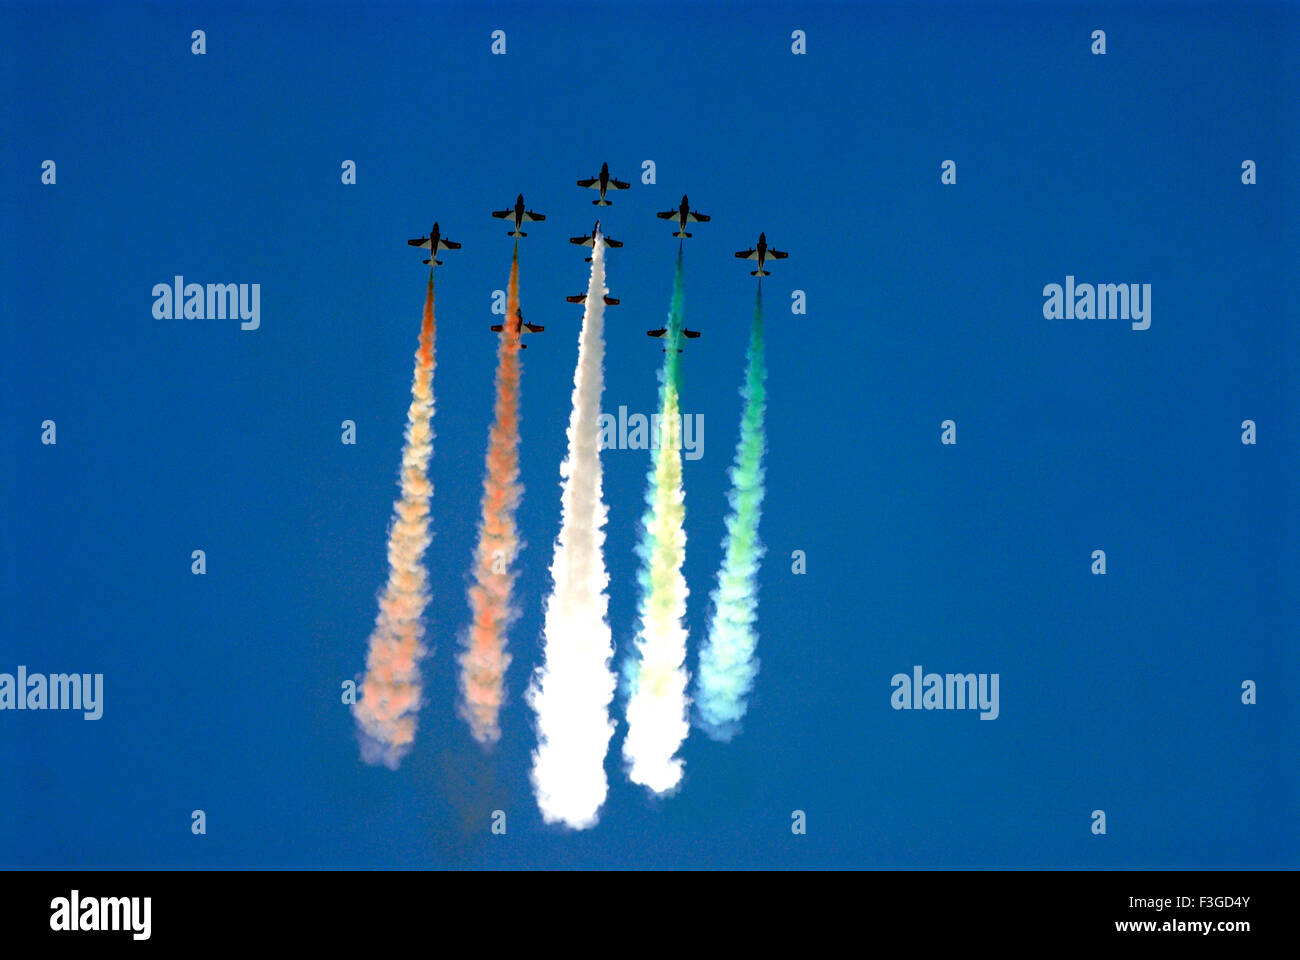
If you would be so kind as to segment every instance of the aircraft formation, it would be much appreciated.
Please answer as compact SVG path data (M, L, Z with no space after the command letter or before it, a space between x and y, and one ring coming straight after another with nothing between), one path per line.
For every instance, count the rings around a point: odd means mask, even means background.
M684 326L684 247L693 226L711 221L683 195L676 208L655 213L679 241L669 308L663 326L645 331L663 347L658 380L658 439L648 465L637 544L639 599L634 641L618 667L627 679L623 755L629 780L662 797L681 783L684 759L677 755L693 721L715 740L725 741L737 734L758 669L755 612L757 608L766 402L762 280L787 254L768 245L765 233L735 258L754 261L757 286L741 391L743 407L727 502L730 506L706 639L699 648L694 692L688 694L686 599L683 450L692 451L690 417L681 413L682 347L702 334ZM586 291L563 298L582 310L565 459L561 463L560 529L553 547L551 589L543 604L542 655L526 696L535 716L537 740L531 777L543 820L582 830L595 824L609 785L604 770L613 725L610 710L618 685L602 531L606 522L600 449L606 347L604 307L620 303L606 293L605 250L624 247L595 221L589 233L567 238L592 262ZM429 564L422 558L432 539L430 519L436 319L434 277L445 253L462 249L434 222L426 235L406 241L426 253L427 283L399 474L400 494L388 530L389 571L368 645L361 698L353 704L363 760L395 767L414 744L424 683L418 661L426 655ZM501 711L508 694L509 626L521 611L513 562L522 546L516 512L523 494L520 471L521 349L546 327L526 320L519 304L519 245L530 225L547 220L519 194L511 207L490 212L506 225L514 247L501 317L493 317L497 359L477 535L467 591L470 617L460 640L457 710L475 740L488 749L502 738ZM599 174L576 183L595 192L597 208L612 206L616 193L631 188L602 165Z
M525 224L546 221L546 215L527 208L523 195L519 193L512 208L491 212L494 218L510 221L511 227L507 235L517 240L528 235L522 228ZM684 194L677 208L657 213L657 218L674 222L676 227L672 237L683 240L693 235L686 228L691 224L710 222L711 217L691 208L688 197ZM576 181L578 187L599 190L599 197L591 202L598 206L610 206L614 202L606 196L608 192L629 189L630 183L619 180L610 174L608 163L603 163L597 176ZM757 267L750 275L760 278L771 275L765 267L770 261L787 259L788 253L768 246L765 233L761 233L755 246L735 253L735 258L757 261ZM408 240L408 245L430 251L430 257L422 262L432 268L443 263L438 257L439 252L460 249L462 245L441 236L439 224L435 222L427 236ZM522 334L544 332L544 326L527 323L523 320L521 311L517 311L512 324ZM600 232L600 221L596 220L590 234L570 238L571 243L589 248L594 247L595 238ZM663 338L667 333L667 327L647 330L648 337ZM622 248L624 243L608 236L602 236L608 248ZM567 302L581 304L586 300L586 293L566 297ZM698 330L682 329L682 336L693 339L702 335ZM611 306L619 304L619 299L605 296L604 303ZM490 326L491 331L499 333L504 329L502 323Z

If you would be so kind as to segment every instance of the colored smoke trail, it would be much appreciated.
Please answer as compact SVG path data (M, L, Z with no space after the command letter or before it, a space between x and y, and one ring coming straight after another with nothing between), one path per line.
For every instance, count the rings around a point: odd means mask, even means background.
M424 653L422 616L429 602L428 575L421 558L431 539L429 528L429 505L433 489L427 471L432 452L434 345L434 289L432 268L428 283L400 471L400 496L394 505L394 518L388 537L389 576L380 601L375 627L370 637L362 697L352 708L360 732L363 760L395 767L413 743L421 692L418 661Z
M597 233L580 339L566 458L561 467L562 521L551 564L553 587L545 606L543 663L538 669L526 698L536 713L538 747L534 754L531 777L543 819L581 829L594 825L608 790L604 761L614 727L608 714L616 683L610 664L614 652L607 617L609 579L602 556L607 509L603 502L598 427L603 378L604 246L603 238Z
M641 596L635 660L630 669L630 695L627 707L628 732L623 747L629 778L661 794L680 783L683 761L675 755L689 732L686 661L687 631L683 623L688 592L682 569L685 557L684 498L682 479L679 356L683 309L682 254L679 247L665 346L665 358L660 374L660 438L653 451L639 547Z
M729 741L738 731L760 662L755 658L757 639L755 628L758 600L757 574L764 549L757 535L764 489L762 460L764 449L765 376L763 314L760 282L750 339L746 378L742 393L744 409L731 477L730 512L726 520L725 555L712 596L713 612L707 640L701 652L697 683L698 720L710 738Z
M516 242L508 286L506 318L500 334L495 382L495 417L489 436L478 543L475 554L474 581L468 593L473 620L460 661L461 716L470 724L472 736L483 745L495 744L500 738L499 713L504 697L504 674L512 658L505 652L507 628L518 614L512 603L514 576L511 566L518 549L515 513L523 491L519 479L520 346L521 326L514 321L518 314L518 251Z

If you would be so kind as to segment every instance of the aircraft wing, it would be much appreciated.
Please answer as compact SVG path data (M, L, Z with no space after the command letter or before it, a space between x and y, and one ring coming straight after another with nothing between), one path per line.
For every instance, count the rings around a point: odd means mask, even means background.
M506 219L513 217L513 210L504 210L502 211L494 211L492 214L493 218Z
M502 324L491 325L490 330L493 332L500 332L504 329Z
M587 246L593 245L593 237L589 236L570 237L570 243Z
M673 219L679 216L679 210L671 210L657 213L657 217L663 219Z
M610 187L615 189L622 190L630 188L630 183L611 178L609 182Z
M605 245L611 248L619 248L623 247L623 242L608 237L604 237Z
M682 333L685 337L690 338L697 338L701 335L700 332L687 329L683 329Z
M739 251L734 254L736 258L755 260L758 258L756 249L752 248L745 251ZM769 249L769 255L771 252Z
M576 182L578 186L585 188L598 188L599 182L599 178L591 178L587 179L581 179Z
M767 254L768 258L780 259L784 259L788 257L788 253L769 248L768 247Z
M695 211L688 212L687 218L688 222L707 222L711 219L709 215L702 214Z
M530 222L543 221L546 219L545 215L534 212L530 210L524 213L523 218L526 221Z
M655 330L647 330L647 336L661 338L667 333L666 328L660 328Z
M415 247L428 249L430 245L430 241L427 236L408 240L408 245Z
M451 250L460 249L462 245L461 243L452 241L446 239L440 238L439 243L439 250ZM427 242L422 245L427 246Z
M529 332L534 333L543 332L545 328L541 325L536 325L528 323L523 323L523 327Z

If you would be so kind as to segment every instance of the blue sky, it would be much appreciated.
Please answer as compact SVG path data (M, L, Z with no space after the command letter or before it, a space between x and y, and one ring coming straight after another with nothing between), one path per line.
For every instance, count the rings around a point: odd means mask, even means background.
M1296 511L1283 479L1296 473L1295 310L1287 289L1297 253L1295 5L1006 4L762 5L259 4L177 5L10 5L1 7L0 214L8 226L0 298L8 324L2 383L4 562L0 670L103 672L105 714L0 713L0 867L1296 867ZM624 777L616 734L607 763L612 788L598 827L576 834L542 824L527 781L533 730L521 693L537 661L581 308L562 299L586 288L587 264L566 238L587 232L598 210L574 183L604 162L634 185L599 215L624 248L610 252L605 410L653 411L660 350L643 332L665 321L677 244L655 216L687 194L708 215L686 247L685 323L704 334L683 355L683 409L704 416L704 456L685 463L692 667L718 562L754 281L732 255L763 232L790 255L768 281L769 451L760 616L762 670L742 736L725 746L691 735L681 793L653 801ZM420 255L404 246L434 221L463 245L438 272L431 640L418 745L397 772L363 766L339 685L360 672L379 588L424 285ZM511 243L490 215L519 194L547 216L520 245L523 315L547 328L524 353L520 596L502 744L485 758L453 713L454 675L493 391L492 291L506 287ZM612 629L621 650L631 642L646 452L609 450L604 457ZM890 677L913 667L1000 674L1001 716L890 709ZM179 274L191 281L260 283L261 329L243 332L236 321L154 319L151 288ZM1042 288L1066 279L1152 284L1151 329L1111 320L1044 320ZM507 810L508 835L488 835L490 810ZM191 810L207 812L207 836L190 835ZM1092 810L1106 810L1107 836L1090 834ZM208 574L190 575L193 549L206 550ZM39 443L44 419L57 421L57 446ZM1107 55L1090 54L1092 30L1107 31ZM1245 679L1259 683L1259 704L1240 704ZM507 55L489 54L494 29L507 31ZM808 835L790 834L794 809L807 811ZM957 184L940 185L940 163L956 160ZM206 55L190 54L191 30L206 30ZM343 419L357 423L357 445L338 442ZM1107 576L1088 573L1097 548L1107 551ZM957 446L938 442L947 418L957 421ZM1257 445L1239 442L1245 418L1258 423ZM807 315L790 313L791 291L806 291ZM45 159L57 161L57 184L39 183ZM356 161L357 184L340 183L342 161ZM807 32L807 54L791 54L793 30Z

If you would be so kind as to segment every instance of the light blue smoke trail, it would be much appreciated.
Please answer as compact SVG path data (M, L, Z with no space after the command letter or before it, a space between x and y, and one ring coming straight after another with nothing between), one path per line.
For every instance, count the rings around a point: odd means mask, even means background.
M764 419L766 398L762 299L760 282L751 330L746 379L741 391L744 409L735 457L731 472L730 512L726 520L725 555L712 596L713 613L706 642L701 652L697 681L698 723L713 740L728 741L738 732L759 665L755 654L758 637L755 629L758 601L757 576L764 549L757 535L764 492L763 454L765 447Z

